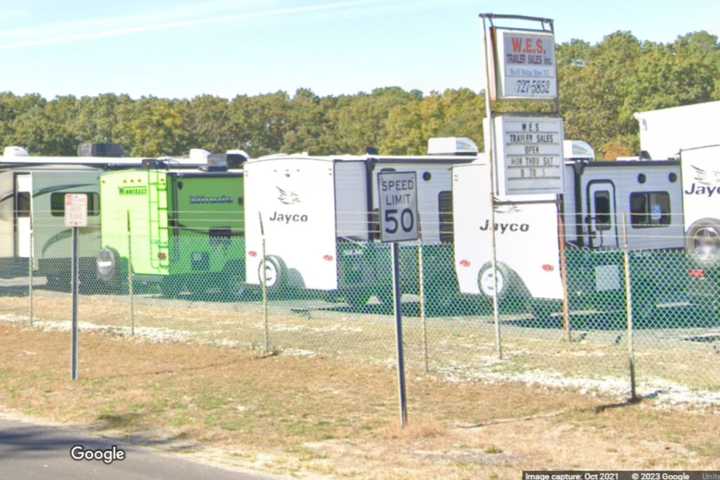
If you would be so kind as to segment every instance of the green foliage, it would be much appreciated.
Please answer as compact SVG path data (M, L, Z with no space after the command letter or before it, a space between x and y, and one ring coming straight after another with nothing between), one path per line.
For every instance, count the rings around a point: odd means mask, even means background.
M372 145L387 154L419 154L425 152L428 138L435 136L468 136L483 148L484 95L465 88L427 94L395 87L387 87L353 95L320 96L307 89L298 89L292 96L283 91L253 96L239 95L230 100L205 94L188 100L147 97L133 99L126 95L104 94L94 97L65 96L47 100L36 94L18 96L8 92L0 92L0 145L24 145L33 154L72 155L81 141L121 143L132 155L180 155L195 147L218 152L239 148L255 156L271 153L307 151L314 154L348 153L357 155ZM629 32L615 32L596 44L575 39L557 46L562 112L566 122L566 138L587 140L601 157L613 158L618 155L638 152L637 123L632 116L635 112L720 99L720 45L717 37L706 32L688 33L667 44L640 41ZM510 103L501 107L508 111L526 110L541 111L547 105Z

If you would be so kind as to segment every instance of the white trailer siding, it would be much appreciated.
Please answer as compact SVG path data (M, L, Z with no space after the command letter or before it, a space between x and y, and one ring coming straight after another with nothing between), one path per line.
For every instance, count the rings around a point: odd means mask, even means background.
M720 146L714 147L693 149L681 152L681 163L683 183L684 203L684 212L686 232L690 232L698 220L711 219L717 222L720 217Z
M718 122L720 122L720 101L711 102L636 113L635 118L639 121L639 126L641 150L647 151L653 159L664 159L677 156L682 149L720 144L720 137L718 133Z
M546 199L534 202L516 202L497 205L495 215L496 247L498 265L513 274L505 280L516 291L524 291L534 298L553 299L563 298L559 270L559 254L557 230L557 207L554 201ZM469 165L457 166L453 169L453 180L455 240L455 265L461 294L481 294L480 283L481 272L487 269L492 260L492 235L491 214L489 198L490 182L489 166L485 159Z
M367 174L367 164L363 161L347 161L334 161L335 195L335 202L337 233L337 237L361 241L368 241L368 195L366 186Z
M10 171L0 172L0 258L6 258L13 257L14 253L14 181L14 174Z
M337 289L337 269L335 199L335 178L332 161L321 159L284 157L263 159L247 162L244 168L245 182L246 268L246 281L250 284L260 285L259 271L262 252L262 235L260 229L259 214L263 220L266 255L281 259L286 269L285 283L288 287L327 290Z
M585 246L596 248L622 248L622 224L627 218L628 224L627 232L629 248L633 250L675 248L684 247L683 208L680 175L680 165L672 162L646 162L640 161L631 163L615 162L597 162L586 165L580 176L574 179L582 199L572 207L579 215L585 235ZM669 199L668 209L663 208L662 221L650 226L642 221L633 221L633 213L639 215L637 206L643 202L646 195L662 195ZM599 229L596 223L596 214L593 210L593 193L590 189L605 184L612 197L612 209L610 223L606 230ZM573 226L568 218L568 230L574 230ZM649 212L650 217L656 214Z
M418 185L418 207L420 218L421 235L423 244L431 245L441 243L440 232L440 193L452 191L452 166L460 162L469 163L468 157L457 157L453 159L442 158L437 164L431 160L423 160L399 162L395 163L389 160L377 164L373 172L372 193L373 208L378 209L377 174L383 170L390 169L397 171L411 171L416 172Z

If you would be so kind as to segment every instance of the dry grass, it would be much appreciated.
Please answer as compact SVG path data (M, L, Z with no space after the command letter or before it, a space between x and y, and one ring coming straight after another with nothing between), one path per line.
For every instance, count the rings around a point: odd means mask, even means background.
M44 332L0 324L0 405L40 417L158 441L158 445L171 449L181 444L191 446L187 452L213 461L316 478L322 475L356 479L517 478L520 470L538 468L720 468L719 412L685 412L658 410L650 404L606 408L612 400L593 398L566 391L538 389L516 384L449 383L412 373L408 377L410 428L399 432L394 371L380 365L320 356L304 358L283 355L260 358L248 351L197 344L151 344L142 341L82 332L80 382L69 382L69 335L64 332Z
M530 328L526 316L506 315L502 326L505 361L495 361L494 327L487 316L467 316L430 318L427 323L429 365L432 370L457 379L496 376L510 377L529 372L547 372L563 378L626 379L627 375L627 339L622 329L585 328L574 332L575 342L564 342L558 328ZM290 302L275 302L271 305L269 323L272 346L300 355L320 354L382 362L391 361L394 354L394 328L390 315L377 305L370 305L364 313L347 309L340 305L331 306L315 300L297 300ZM191 300L168 300L138 295L135 304L135 324L138 328L168 330L174 340L247 347L265 344L261 305L251 301L228 303ZM697 389L720 390L720 370L715 342L686 341L718 330L710 328L688 328L684 329L639 329L635 340L638 377L641 383L660 379ZM109 295L83 295L80 304L80 320L100 325L130 328L128 297ZM37 289L34 304L36 320L67 322L70 310L70 296ZM424 366L423 326L416 316L408 315L405 320L405 341L408 364L412 369ZM0 311L27 316L27 297L0 297Z

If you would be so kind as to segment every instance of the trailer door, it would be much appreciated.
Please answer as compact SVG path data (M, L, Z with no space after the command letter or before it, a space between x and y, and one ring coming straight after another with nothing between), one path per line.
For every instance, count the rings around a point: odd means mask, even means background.
M15 256L23 258L29 258L31 245L31 206L32 184L32 178L31 174L15 174L15 194L14 205L15 227L15 243L16 247Z
M619 247L616 210L615 187L611 181L589 181L587 188L587 210L589 214L586 221L590 243L591 248L606 249L614 249Z

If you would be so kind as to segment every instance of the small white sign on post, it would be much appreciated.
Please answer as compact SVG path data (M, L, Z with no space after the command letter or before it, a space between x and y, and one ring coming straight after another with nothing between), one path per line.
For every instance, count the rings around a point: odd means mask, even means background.
M86 193L78 194L69 193L65 195L64 223L66 228L79 228L87 226L88 204L88 197Z
M497 68L495 72L497 77L498 87L496 94L496 99L538 99L551 100L557 98L557 75L554 36L549 32L540 32L516 30L495 30L496 34L493 39L496 44L497 58Z
M393 242L417 240L418 236L417 177L416 172L378 172L378 183L381 242Z
M558 117L532 117L503 115L495 118L495 135L497 150L496 156L499 196L516 195L554 194L562 193L564 165L563 154L563 120Z

